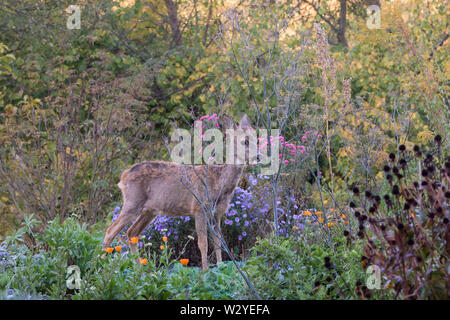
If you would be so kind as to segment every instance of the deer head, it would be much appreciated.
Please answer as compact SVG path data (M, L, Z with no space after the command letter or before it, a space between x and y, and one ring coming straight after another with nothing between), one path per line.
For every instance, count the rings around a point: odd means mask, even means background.
M222 118L222 125L225 130L227 141L226 146L227 150L226 154L227 158L225 164L236 165L257 164L259 160L256 131L252 127L248 117L245 113L241 118L238 127L229 116L225 115Z

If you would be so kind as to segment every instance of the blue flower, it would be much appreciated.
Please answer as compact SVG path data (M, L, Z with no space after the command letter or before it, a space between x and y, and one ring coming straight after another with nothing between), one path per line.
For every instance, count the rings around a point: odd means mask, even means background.
M227 219L223 222L228 225L232 225L233 223L233 221L228 219Z
M250 174L249 179L250 183L254 186L257 184L258 180L256 179L251 175Z

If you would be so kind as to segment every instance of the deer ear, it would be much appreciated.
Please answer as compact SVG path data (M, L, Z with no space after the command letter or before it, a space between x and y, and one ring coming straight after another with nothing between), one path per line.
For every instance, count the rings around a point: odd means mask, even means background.
M251 128L251 124L249 119L247 115L245 114L244 114L240 121L240 124L239 125L241 129L246 129Z
M233 122L232 118L225 114L221 117L220 123L221 122L223 128L228 129L234 129L235 127L234 120Z

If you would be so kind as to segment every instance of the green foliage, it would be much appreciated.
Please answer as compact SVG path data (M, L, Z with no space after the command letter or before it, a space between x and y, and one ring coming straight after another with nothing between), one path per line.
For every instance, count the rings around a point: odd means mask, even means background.
M90 267L90 263L93 255L98 255L100 252L101 242L103 239L103 234L99 232L93 233L89 232L86 223L79 223L74 217L67 218L61 225L58 217L49 223L45 230L40 237L41 243L49 251L55 253L61 251L66 255L68 265L78 265L82 273L86 272Z
M138 265L138 255L127 251L107 255L105 259L100 258L101 252L99 233L88 231L86 224L79 223L76 219L68 218L62 224L56 219L51 221L41 236L37 237L33 245L29 247L23 242L23 238L30 236L25 225L18 230L18 235L12 235L4 242L6 255L1 255L0 266L2 272L0 276L0 297L6 299L158 299L235 299L239 291L245 286L234 265L228 262L223 263L205 272L196 267L189 268L180 264L180 262L171 258L171 250L165 248L162 255L148 257L146 264ZM77 265L80 269L80 288L69 289L67 285L68 269L72 265Z
M333 248L324 243L320 244L310 244L299 241L295 241L290 238L283 238L278 240L267 238L259 241L253 249L253 255L247 261L244 269L253 281L258 292L266 299L355 299L359 297L355 295L356 281L365 279L365 275L360 263L361 255L361 248L358 243L348 248L341 239L336 239ZM330 267L326 262L329 257Z

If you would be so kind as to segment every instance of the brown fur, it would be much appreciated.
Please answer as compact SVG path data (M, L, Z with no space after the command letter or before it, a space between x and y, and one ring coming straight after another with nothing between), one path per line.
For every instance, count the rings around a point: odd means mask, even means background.
M108 248L114 238L123 228L134 220L134 224L130 227L127 233L128 238L137 237L157 215L176 216L191 216L195 218L195 225L198 238L198 245L201 253L203 270L207 269L207 224L204 213L201 209L198 199L203 203L209 202L216 205L215 216L217 222L216 227L220 229L221 218L227 210L235 189L241 177L244 167L243 165L203 165L195 166L181 165L172 162L156 161L137 163L122 173L121 179L118 185L122 192L123 198L122 210L118 219L107 229L102 248ZM217 262L221 262L222 258L219 240L213 234L213 242ZM240 124L241 128L249 128L249 122L245 115ZM207 182L208 188L202 183ZM132 245L132 251L137 249Z

